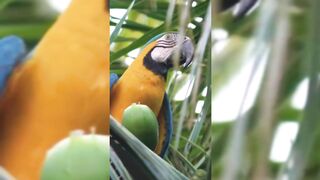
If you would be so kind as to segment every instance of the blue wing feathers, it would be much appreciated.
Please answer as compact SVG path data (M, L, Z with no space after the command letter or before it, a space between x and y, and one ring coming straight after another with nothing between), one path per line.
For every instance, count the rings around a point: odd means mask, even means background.
M165 155L169 147L170 142L172 138L173 129L172 116L172 112L171 107L167 94L165 94L163 102L163 105L165 109L165 117L166 131L166 135L160 155L162 158Z
M118 79L119 79L117 75L113 73L111 73L110 76L110 90L112 87Z
M20 63L23 59L26 53L26 48L24 43L22 39L16 36L7 36L7 37L0 39L0 93L4 88L8 77L11 73L16 65Z

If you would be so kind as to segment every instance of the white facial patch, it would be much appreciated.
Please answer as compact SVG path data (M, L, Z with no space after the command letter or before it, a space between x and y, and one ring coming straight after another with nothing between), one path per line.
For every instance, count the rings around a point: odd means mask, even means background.
M168 48L160 47L156 47L152 50L151 55L151 56L154 61L162 63L166 61L173 52L174 48Z
M152 60L157 62L160 63L164 63L168 61L169 59L174 53L178 48L178 41L181 40L181 47L179 48L181 54L184 59L184 63L183 66L187 66L190 62L193 55L193 47L192 43L189 38L185 36L181 36L180 34L176 33L169 33L162 36L162 37L157 40L157 43L154 49L152 50L151 55ZM171 63L173 62L168 62Z

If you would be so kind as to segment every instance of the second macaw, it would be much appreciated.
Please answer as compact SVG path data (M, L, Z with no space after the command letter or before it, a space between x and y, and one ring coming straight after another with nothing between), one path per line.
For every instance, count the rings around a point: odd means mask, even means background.
M109 18L107 8L108 3L104 0L73 0L67 9L59 17L41 39L33 52L26 57L22 57L24 53L23 42L14 38L4 39L0 44L4 54L0 54L0 84L6 82L0 89L0 170L5 169L17 179L26 180L40 179L42 166L48 150L60 140L68 136L70 132L79 129L89 132L94 128L97 134L108 134L108 122L106 116L108 112L109 84L109 63L108 59L109 51L107 31L109 31L108 20Z
M110 112L112 116L116 118L118 122L122 122L123 111L129 106L134 103L140 103L149 106L158 118L159 126L159 140L155 152L161 156L164 155L168 147L172 132L172 128L171 115L168 116L168 111L170 111L169 102L165 94L165 90L166 76L169 69L173 67L173 61L175 53L179 49L179 65L186 67L191 63L193 57L194 49L191 39L186 36L183 37L177 33L164 33L152 39L145 47L139 55L114 85L111 90L110 99ZM178 42L180 40L184 40L179 48Z

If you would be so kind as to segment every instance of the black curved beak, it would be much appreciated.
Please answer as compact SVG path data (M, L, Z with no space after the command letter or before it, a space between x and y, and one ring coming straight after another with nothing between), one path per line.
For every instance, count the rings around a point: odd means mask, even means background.
M184 68L188 67L191 63L193 59L194 53L194 46L190 38L189 37L185 37L184 41L182 44L180 48L179 65L183 67ZM173 50L171 55L170 55L166 61L166 66L169 68L173 67L175 55L174 53L177 51ZM175 47L175 49L178 49L178 47Z
M181 65L185 68L189 66L191 63L193 59L194 53L194 46L190 38L186 37L186 38L183 43L182 46L181 51L181 55L182 61L180 61L180 65Z
M219 7L218 7L220 11L223 11L228 9L236 5L238 5L238 8L234 15L236 16L234 17L240 18L242 17L257 4L258 0L220 0L218 3Z

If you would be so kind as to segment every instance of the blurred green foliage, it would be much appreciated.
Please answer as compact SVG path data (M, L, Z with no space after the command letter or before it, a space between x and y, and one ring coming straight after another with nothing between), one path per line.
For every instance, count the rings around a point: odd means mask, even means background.
M58 15L58 12L54 11L47 1L39 0L0 0L0 37L11 35L16 35L22 37L25 41L29 50L36 45L36 44L52 24Z
M287 179L319 179L319 156L317 152L319 145L319 126L317 122L319 118L320 101L318 98L319 88L315 85L319 83L319 78L315 78L319 73L319 25L316 10L319 6L319 2L313 0L305 1L283 1L263 0L253 12L241 19L234 20L231 9L222 13L213 13L215 21L213 28L226 30L229 34L228 43L221 52L213 55L214 98L218 94L243 66L253 58L256 62L263 61L255 53L264 46L269 50L266 67L255 103L249 111L240 115L235 121L213 124L213 158L214 162L212 171L214 179L226 179L230 173L236 173L232 177L236 179ZM269 159L273 138L280 123L290 121L299 123L299 132L291 150L291 154L288 161L280 163L273 162ZM309 86L307 105L302 109L296 109L291 104L292 97L301 81L306 78L315 79ZM248 48L253 41L255 45L254 50L247 52ZM283 67L272 69L272 65L278 63ZM279 88L270 88L270 85L275 85ZM271 108L265 105L272 102ZM214 47L218 41L214 41ZM272 76L277 73L280 76ZM274 98L265 99L269 96ZM232 156L237 152L237 156ZM251 78L257 75L253 74Z

